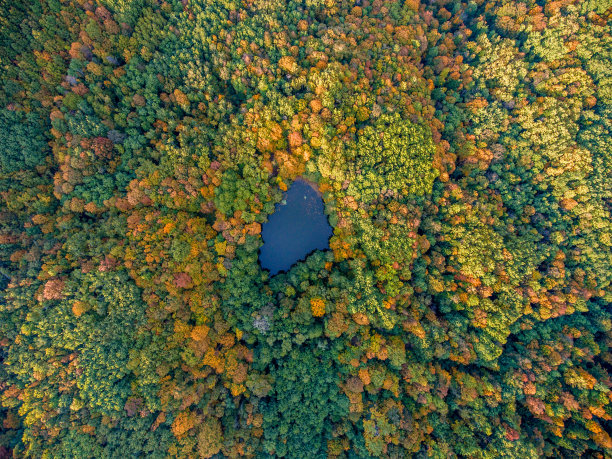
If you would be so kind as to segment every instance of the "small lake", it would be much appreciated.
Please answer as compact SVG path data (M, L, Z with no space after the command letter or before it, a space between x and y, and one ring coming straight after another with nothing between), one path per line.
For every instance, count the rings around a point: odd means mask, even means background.
M262 268L269 270L272 276L281 271L286 271L297 262L304 259L315 250L324 250L329 248L329 239L332 234L332 229L324 212L324 204L319 192L315 188L315 186L302 179L297 179L284 194L282 202L277 204L274 213L270 215L268 220L262 227L262 238L264 243L260 250L259 259Z

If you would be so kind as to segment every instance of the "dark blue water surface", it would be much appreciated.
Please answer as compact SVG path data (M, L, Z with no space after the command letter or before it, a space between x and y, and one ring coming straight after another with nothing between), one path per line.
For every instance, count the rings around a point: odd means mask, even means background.
M269 218L262 228L263 245L260 250L259 259L262 268L269 270L272 275L276 274L281 271L286 271L298 261L302 260L313 251L318 249L323 250L329 248L329 239L332 234L332 229L324 212L324 203L318 192L308 183L302 179L297 179L284 195L282 202L276 205L275 211Z

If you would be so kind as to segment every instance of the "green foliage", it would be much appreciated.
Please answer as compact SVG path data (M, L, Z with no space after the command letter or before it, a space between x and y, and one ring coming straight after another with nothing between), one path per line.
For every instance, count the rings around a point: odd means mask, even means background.
M0 312L0 456L22 457L473 457L477 458L608 457L612 451L610 431L612 232L610 215L612 51L607 2L357 1L121 0L0 2ZM329 246L272 278L258 263L261 229L289 185L302 175L320 191L334 231Z
M0 173L6 174L25 169L31 169L43 163L48 153L48 148L45 135L46 127L40 117L35 113L26 113L2 108L0 115Z
M283 359L276 362L271 366L275 379L273 390L262 402L264 437L263 445L268 453L281 457L303 456L316 457L326 457L326 440L331 438L334 423L341 421L348 413L348 399L341 393L335 383L336 375L332 361L321 348L324 342L320 342L311 347L302 349L296 348Z
M403 195L413 194L419 196L431 191L433 181L437 174L432 165L433 157L435 150L431 135L427 128L402 119L396 112L394 115L383 115L372 124L364 128L355 146L355 150L349 158L354 163L355 175L349 191L365 200L369 200L381 193L393 192Z

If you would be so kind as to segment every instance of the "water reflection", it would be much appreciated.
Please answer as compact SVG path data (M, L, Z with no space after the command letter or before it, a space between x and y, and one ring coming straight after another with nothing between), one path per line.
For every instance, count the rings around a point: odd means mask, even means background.
M309 254L315 250L324 250L329 248L329 239L332 234L332 229L324 212L324 203L319 193L309 183L302 179L297 179L284 195L284 199L277 205L275 211L269 218L268 222L263 225L262 231L263 245L260 250L259 260L262 268L269 270L272 275L276 274L281 271L286 271L298 261L302 260Z

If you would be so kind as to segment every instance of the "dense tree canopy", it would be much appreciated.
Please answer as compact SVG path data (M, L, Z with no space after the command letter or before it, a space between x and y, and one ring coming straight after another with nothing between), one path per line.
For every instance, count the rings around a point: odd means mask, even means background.
M452 457L609 457L612 453L612 181L612 5L603 0L399 0L137 0L0 0L0 457L285 457L289 458ZM262 226L298 176L317 184L333 231L328 251L317 251L275 277L258 265Z

